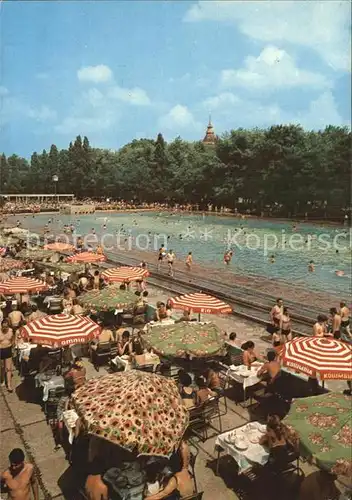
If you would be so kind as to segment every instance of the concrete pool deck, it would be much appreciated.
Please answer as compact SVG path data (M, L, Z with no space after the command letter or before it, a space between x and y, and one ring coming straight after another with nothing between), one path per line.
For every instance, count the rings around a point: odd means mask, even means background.
M38 467L41 479L40 500L79 500L72 493L74 481L71 470L62 449L55 451L55 444L50 426L48 426L40 406L32 397L31 390L25 388L18 374L15 375L15 383L16 391L10 395L6 390L0 389L0 421L1 425L0 460L0 470L4 470L7 466L7 457L12 448L17 447L24 448L24 444ZM239 500L243 498L250 500L274 500L278 499L277 494L259 483L253 492L253 496L242 497L243 489L250 485L235 473L234 463L225 456L221 460L220 475L216 477L215 470L216 452L214 448L215 442L215 435L203 443L199 443L195 469L198 487L199 491L204 491L203 500ZM261 339L264 330L257 325L253 324L230 315L226 316L204 315L204 320L210 320L214 322L222 329L228 332L236 331L240 342L250 339L254 340L258 351L264 353L270 345ZM223 431L243 425L252 418L248 410L236 404L232 399L228 399L228 412L222 419ZM165 293L156 288L149 287L149 302L154 306L158 300L165 300ZM97 373L86 358L84 362L88 378L99 377L108 372L103 368ZM306 475L316 469L306 463L302 463L302 468ZM332 382L332 389L336 390L344 388L344 382ZM283 498L289 499L287 495Z

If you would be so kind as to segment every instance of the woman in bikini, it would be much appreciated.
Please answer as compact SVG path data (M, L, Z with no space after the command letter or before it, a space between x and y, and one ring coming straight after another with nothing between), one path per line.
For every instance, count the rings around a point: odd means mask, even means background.
M258 358L254 350L255 346L254 342L250 341L248 341L242 345L241 348L244 352L243 353L243 364L250 368L251 364L255 362Z

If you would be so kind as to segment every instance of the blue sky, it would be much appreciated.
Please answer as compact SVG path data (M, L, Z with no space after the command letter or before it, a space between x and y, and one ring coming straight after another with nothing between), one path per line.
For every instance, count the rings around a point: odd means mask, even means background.
M32 1L22 2L14 0L1 3L0 119L1 123L0 150L8 154L15 153L28 157L34 151L40 151L53 143L64 148L78 134L87 135L93 146L116 149L135 138L155 136L160 130L168 141L179 135L190 140L202 138L210 112L217 134L236 127L259 127L282 123L301 123L305 128L318 129L328 124L350 125L350 2L327 1L220 2L154 1Z

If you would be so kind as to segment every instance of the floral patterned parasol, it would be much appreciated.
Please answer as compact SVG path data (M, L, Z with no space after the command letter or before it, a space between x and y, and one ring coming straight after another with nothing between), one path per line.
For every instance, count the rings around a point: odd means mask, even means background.
M80 296L80 302L84 307L98 311L107 311L127 307L135 303L137 298L134 293L126 290L122 290L117 286L112 285L100 290L96 290L90 291Z
M211 323L181 322L173 325L164 325L153 326L144 337L146 341L158 354L167 356L184 357L191 354L194 357L209 357L218 354L222 349L224 344L221 339L221 330L214 324Z
M290 429L296 432L300 438L300 446L302 455L314 459L317 465L338 475L352 476L352 459L351 455L352 439L352 426L351 417L352 398L339 393L329 393L324 395L298 399L293 402L289 415L282 421Z
M170 379L157 375L136 370L132 370L89 380L85 385L75 391L72 397L73 404L78 414L82 419L89 433L107 440L139 455L149 455L169 457L178 447L189 422L188 410L183 405L175 382Z
M24 263L21 261L8 258L0 258L0 272L3 272L10 271L14 269L19 269L24 267Z

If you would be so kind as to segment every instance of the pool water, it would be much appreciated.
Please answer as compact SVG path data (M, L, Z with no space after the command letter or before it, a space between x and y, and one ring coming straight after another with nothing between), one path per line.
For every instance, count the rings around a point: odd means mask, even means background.
M226 249L233 249L234 255L228 271L240 274L262 276L273 279L281 279L310 289L336 293L348 299L350 292L351 270L351 233L349 228L335 227L327 227L309 224L294 224L290 222L271 221L258 219L241 219L223 216L137 212L133 213L99 213L81 216L61 215L58 223L61 227L73 223L77 234L84 235L92 233L93 228L97 236L105 235L106 246L121 244L144 250L148 249L156 252L163 242L168 249L173 249L178 259L184 260L187 253L191 251L195 262L202 262L224 268L223 256ZM48 220L48 215L38 215L35 219L45 224ZM308 263L314 260L315 272L308 272ZM344 271L344 276L336 276L335 270ZM270 260L274 254L274 263Z

